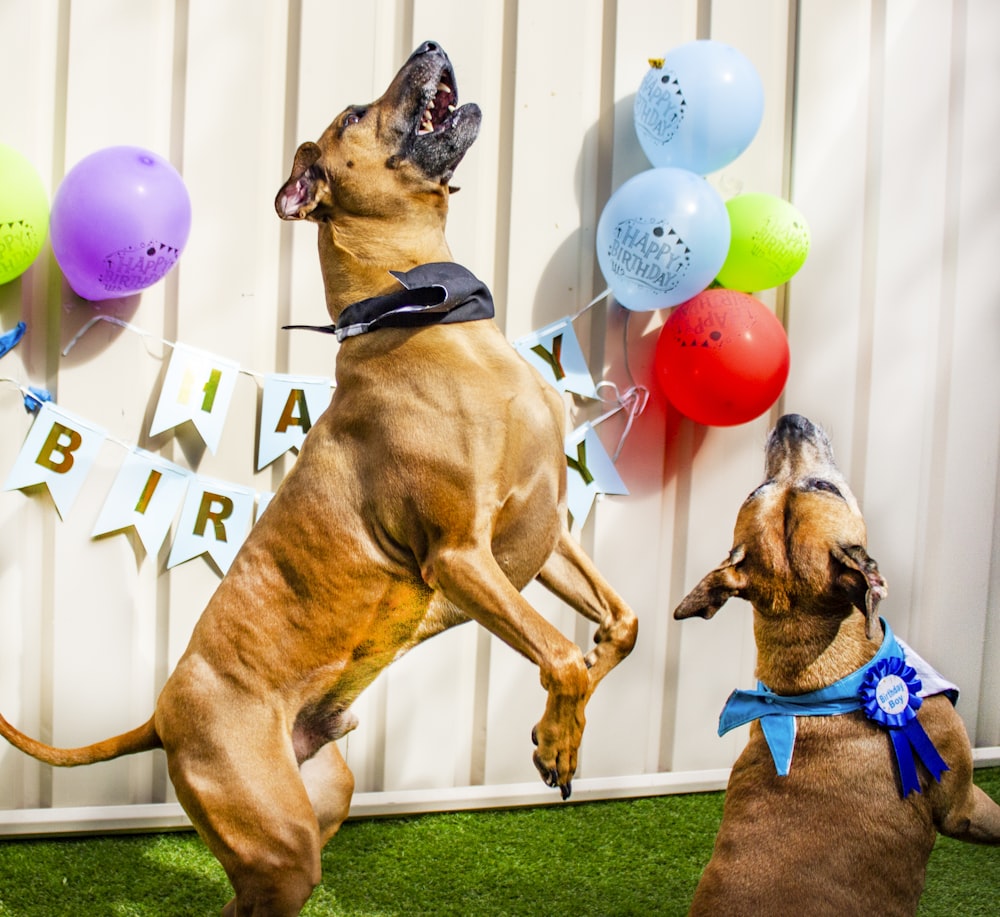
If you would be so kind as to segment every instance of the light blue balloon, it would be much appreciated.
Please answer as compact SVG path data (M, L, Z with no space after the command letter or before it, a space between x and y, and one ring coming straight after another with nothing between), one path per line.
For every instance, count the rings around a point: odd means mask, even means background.
M673 306L686 301L702 291L712 282L726 258L730 242L730 223L725 203L704 178L690 171L676 168L656 168L642 172L625 182L609 199L599 219L596 232L596 253L601 270L616 299L631 311L648 311Z
M634 124L641 147L654 166L685 168L702 175L718 170L733 161L752 141L761 124L764 102L763 84L755 68L740 51L724 43L712 40L697 40L679 46L665 55L662 68L651 67L640 85L634 104Z

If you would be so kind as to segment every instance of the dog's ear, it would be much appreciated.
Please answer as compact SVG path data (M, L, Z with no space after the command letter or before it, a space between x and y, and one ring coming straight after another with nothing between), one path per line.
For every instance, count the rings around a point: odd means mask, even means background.
M748 578L741 568L747 552L742 544L734 547L725 561L702 579L699 583L682 601L674 612L674 618L679 620L696 616L709 619L730 599L741 594L748 584Z
M878 569L876 561L870 557L862 545L837 545L831 552L832 557L850 571L855 580L859 574L863 582L864 596L864 612L866 619L866 637L873 639L878 630L878 605L887 595L887 584Z
M320 219L318 209L329 203L330 187L326 174L320 163L322 152L318 144L307 142L301 145L296 152L290 176L278 193L275 200L275 210L283 220Z

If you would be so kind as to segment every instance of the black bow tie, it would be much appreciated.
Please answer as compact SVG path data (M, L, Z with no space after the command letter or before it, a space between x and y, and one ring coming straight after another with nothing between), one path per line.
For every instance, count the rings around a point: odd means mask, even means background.
M338 341L385 327L416 327L439 323L471 321L494 317L494 307L492 297L487 287L467 269L453 262L440 262L421 265L407 272L389 271L403 286L402 290L356 302L345 308L335 324L323 326L299 325L282 326L286 329L307 329L336 335Z

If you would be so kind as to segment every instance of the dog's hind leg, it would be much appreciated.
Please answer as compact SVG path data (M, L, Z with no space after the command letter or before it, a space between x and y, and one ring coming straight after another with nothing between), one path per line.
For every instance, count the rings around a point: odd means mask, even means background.
M606 674L631 652L637 636L638 622L634 613L603 578L591 560L568 531L563 529L555 548L537 577L544 586L581 614L599 625L594 637L595 646L585 657L589 669L591 694Z
M330 742L322 748L311 758L299 765L302 780L319 822L321 847L325 844L337 831L349 814L350 804L354 789L354 777L335 742Z
M969 788L969 796L967 810L960 818L948 818L941 828L942 832L950 837L967 842L996 845L1000 845L1000 806L979 787L973 784Z
M236 894L221 912L226 917L296 917L320 879L321 838L317 818L288 743L270 742L261 734L230 735L231 743L215 749L212 755L177 754L170 762L171 777L180 801L206 844L223 866ZM252 759L243 756L252 750Z

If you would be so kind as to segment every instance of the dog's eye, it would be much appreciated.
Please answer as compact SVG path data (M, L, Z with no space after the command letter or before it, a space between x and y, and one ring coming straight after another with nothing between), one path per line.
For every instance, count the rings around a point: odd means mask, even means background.
M830 493L839 498L843 499L841 492L835 485L828 481L821 479L814 479L808 482L808 489L815 491L821 491Z
M357 111L349 111L343 116L341 124L345 128L350 125L358 123L361 119L364 113Z

